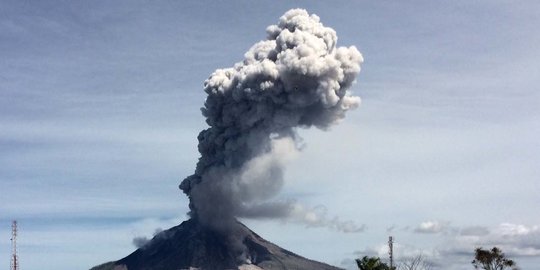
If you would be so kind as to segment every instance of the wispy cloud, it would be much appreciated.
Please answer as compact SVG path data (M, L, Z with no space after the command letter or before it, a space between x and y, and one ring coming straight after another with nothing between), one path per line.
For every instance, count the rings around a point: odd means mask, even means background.
M490 232L488 228L489 227L481 226L471 226L467 227L461 228L460 233L460 235L465 236L484 236L489 234Z
M450 224L449 222L439 221L427 221L420 223L414 230L414 232L419 233L430 234L434 234L446 232L450 229Z
M470 267L470 262L474 256L474 251L476 247L490 248L496 246L500 248L507 256L516 260L523 269L528 269L531 263L540 259L540 226L509 223L505 223L495 226L466 226L460 227L449 226L450 222L425 221L421 223L417 228L409 233L415 234L420 233L425 234L434 245L426 245L420 242L408 240L409 238L402 234L399 242L394 243L394 257L398 263L421 255L437 269L461 269ZM355 257L374 256L387 260L388 256L388 243L381 243L353 253ZM343 266L351 266L354 261L348 260L343 260Z

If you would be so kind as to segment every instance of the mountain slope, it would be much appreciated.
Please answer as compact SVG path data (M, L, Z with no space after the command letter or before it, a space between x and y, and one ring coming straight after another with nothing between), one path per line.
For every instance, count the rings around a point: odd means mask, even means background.
M211 270L228 269L254 270L259 269L275 269L284 270L288 269L307 270L338 270L338 268L322 263L307 259L277 246L265 240L242 224L238 222L233 235L242 235L235 242L230 235L222 234L216 231L206 228L194 219L190 219L179 225L162 232L157 235L148 243L123 259L94 267L90 270L162 270L195 269Z

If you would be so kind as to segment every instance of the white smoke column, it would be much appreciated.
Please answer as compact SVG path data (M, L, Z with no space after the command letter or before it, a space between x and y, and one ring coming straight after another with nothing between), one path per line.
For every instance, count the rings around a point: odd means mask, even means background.
M345 117L346 111L358 107L361 98L349 95L348 91L360 70L360 64L364 59L355 47L336 47L337 37L333 29L323 26L316 15L310 15L303 9L294 9L285 13L280 19L278 24L267 27L267 39L256 43L245 55L245 59L231 68L218 69L205 81L204 89L208 96L202 110L209 128L200 132L198 149L201 154L194 174L183 180L180 187L189 197L192 218L196 218L203 224L219 227L234 223L235 217L296 218L302 213L294 203L271 201L279 192L283 184L283 168L289 157L297 152L297 141L296 128L316 127L325 130ZM359 229L349 224L325 218L324 220L313 220L313 224L331 224L339 230L354 231Z

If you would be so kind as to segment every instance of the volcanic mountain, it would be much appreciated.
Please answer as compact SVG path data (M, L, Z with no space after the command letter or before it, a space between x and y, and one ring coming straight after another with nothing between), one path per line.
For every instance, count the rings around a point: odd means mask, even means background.
M356 108L361 100L349 92L359 72L363 57L355 47L338 47L336 31L322 24L319 17L302 9L291 9L281 16L278 23L266 28L267 38L254 44L244 55L244 59L231 67L216 69L204 83L204 90L207 95L202 112L208 127L198 134L200 156L193 174L183 179L179 187L189 198L190 215L192 219L157 235L145 245L123 259L94 268L96 270L167 270L190 269L218 270L229 269L276 269L333 270L338 268L307 259L279 247L265 240L234 219L236 217L265 218L292 218L296 208L292 201L284 202L270 201L277 196L284 182L284 171L288 157L297 152L301 144L296 129L314 127L325 130L341 121L349 110ZM327 221L339 228L348 225Z
M230 236L215 230L210 229L202 225L195 219L190 219L177 226L161 232L145 245L126 257L117 261L103 264L95 267L90 270L167 270L190 269L212 270L235 269L244 270L275 269L284 270L288 269L305 270L339 270L339 268L305 258L284 249L264 239L239 222L238 221L234 235L241 235L241 240L242 251L231 246Z

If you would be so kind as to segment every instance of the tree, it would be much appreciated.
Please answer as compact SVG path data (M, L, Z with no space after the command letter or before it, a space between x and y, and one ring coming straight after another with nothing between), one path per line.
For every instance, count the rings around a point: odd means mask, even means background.
M433 265L429 262L426 259L424 255L420 254L419 255L404 261L399 264L398 269L401 270L429 270L433 269Z
M357 259L355 260L359 269L360 270L390 270L389 266L379 260L381 259L377 257L371 257L365 256L361 259Z
M495 270L499 270L510 269L516 270L518 269L514 261L506 258L504 253L497 247L494 247L490 250L485 250L481 248L476 248L475 253L475 259L471 262L475 269Z

